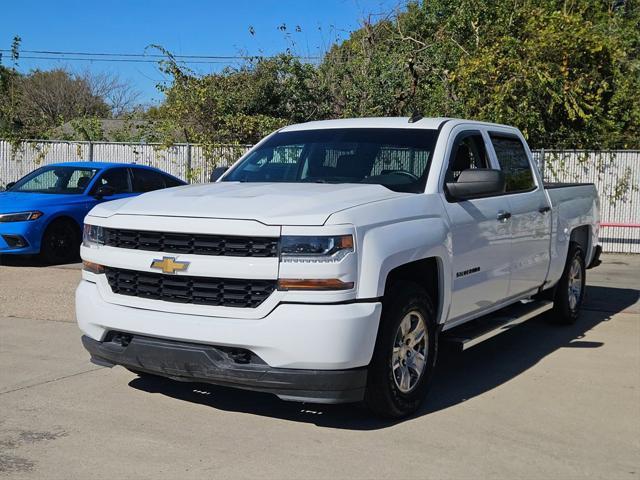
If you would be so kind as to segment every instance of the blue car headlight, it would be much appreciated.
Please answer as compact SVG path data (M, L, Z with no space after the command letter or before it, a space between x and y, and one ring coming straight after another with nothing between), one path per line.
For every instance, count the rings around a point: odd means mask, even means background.
M104 231L103 227L89 224L84 224L83 235L83 245L86 247L95 248L105 243L104 235Z
M44 215L42 211L29 211L25 212L9 213L4 214L0 214L0 223L16 222L27 221L31 221L36 220L40 218Z

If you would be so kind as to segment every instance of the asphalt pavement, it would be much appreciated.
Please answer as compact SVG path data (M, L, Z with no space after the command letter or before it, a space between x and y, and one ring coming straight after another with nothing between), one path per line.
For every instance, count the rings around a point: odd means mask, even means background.
M122 368L102 368L89 363L74 317L73 294L80 275L79 266L43 267L34 262L11 261L0 267L0 477L22 479L157 478L271 478L275 479L358 478L495 478L514 479L567 478L640 479L640 256L606 255L602 267L588 271L587 303L577 324L561 328L538 317L462 353L447 351L441 357L433 388L425 407L412 418L398 422L377 421L359 406L323 406L283 402L273 396L199 384L188 384L162 379L142 379Z

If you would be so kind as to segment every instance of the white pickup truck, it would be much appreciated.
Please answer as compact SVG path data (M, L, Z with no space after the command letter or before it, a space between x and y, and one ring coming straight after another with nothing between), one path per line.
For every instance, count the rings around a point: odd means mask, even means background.
M286 400L330 403L363 401L377 414L399 418L416 410L425 398L435 368L439 342L450 341L465 348L505 330L504 325L517 323L544 312L559 322L574 322L584 297L586 268L599 264L599 201L594 185L544 185L520 130L509 126L446 118L364 118L313 122L285 127L262 140L213 183L179 187L98 205L87 215L81 252L84 268L76 296L77 319L93 363L108 366L121 365L141 375L155 375L273 393Z

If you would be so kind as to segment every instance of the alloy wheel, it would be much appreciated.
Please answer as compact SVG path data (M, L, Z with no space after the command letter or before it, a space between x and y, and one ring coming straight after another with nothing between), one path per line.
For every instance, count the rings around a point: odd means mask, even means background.
M414 310L407 313L402 320L399 325L396 332L392 354L392 368L394 380L397 387L402 393L409 393L414 389L423 375L426 368L426 362L428 350L428 335L425 320L422 314L418 310Z
M568 282L568 296L569 306L571 310L575 309L579 303L582 295L583 282L582 279L582 270L580 260L574 257L570 268Z

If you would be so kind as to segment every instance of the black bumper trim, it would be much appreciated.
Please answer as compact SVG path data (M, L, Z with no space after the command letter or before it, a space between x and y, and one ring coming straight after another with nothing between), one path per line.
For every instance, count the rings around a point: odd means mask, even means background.
M15 234L2 234L3 239L7 245L11 249L22 249L30 246L28 241L26 240L24 236L19 235Z
M100 342L86 336L82 336L82 343L91 355L91 361L99 365L108 366L120 365L130 369L162 376L176 380L207 383L275 394L284 399L320 403L336 403L359 402L364 398L367 374L366 367L344 370L318 370L274 368L260 362L244 363L236 363L226 350L220 347L133 335L125 346L115 341Z

